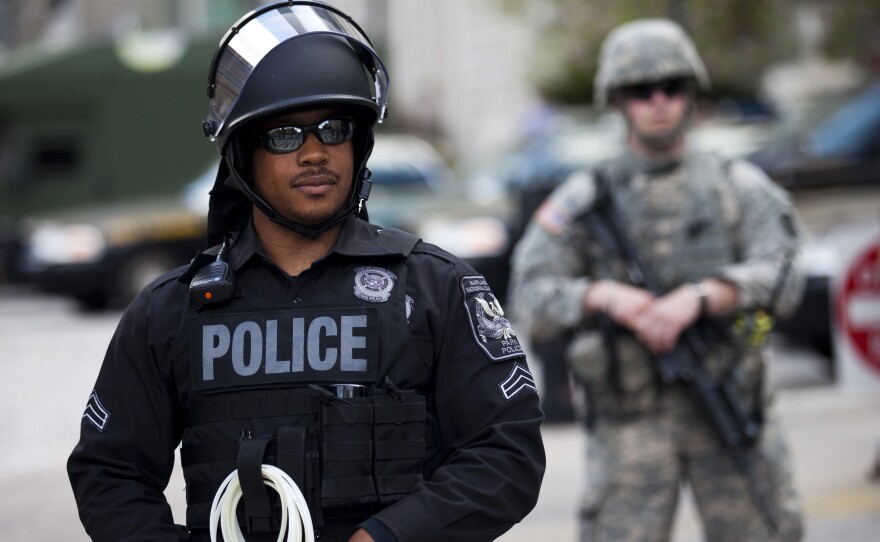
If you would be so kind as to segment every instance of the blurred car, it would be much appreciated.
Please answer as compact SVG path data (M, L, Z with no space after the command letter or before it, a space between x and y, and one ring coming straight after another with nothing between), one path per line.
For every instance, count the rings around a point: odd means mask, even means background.
M840 271L840 259L837 254L838 232L850 223L857 227L861 219L876 218L880 204L880 83L874 83L850 95L829 97L790 120L782 123L765 148L750 154L748 158L761 167L777 182L790 191L806 231L803 260L806 277L806 288L802 304L792 318L778 322L777 329L797 342L808 345L830 358L833 354L832 316L830 304L830 289L833 279Z
M764 169L774 180L791 191L820 188L848 187L880 184L880 83L875 83L850 96L829 98L788 122L782 124L770 143L763 149L751 154L749 158Z
M376 136L376 143L368 164L372 174L373 185L367 206L370 221L383 226L399 228L417 235L425 241L437 245L463 259L484 275L496 294L501 298L506 288L508 274L507 261L511 246L511 236L507 225L511 211L507 198L494 199L480 198L470 190L467 181L456 176L436 148L420 138L408 135L381 134Z
M19 282L20 278L15 263L21 249L23 236L22 229L20 222L9 218L0 216L0 285Z
M43 291L73 297L87 308L118 307L126 304L159 274L189 261L204 245L209 192L214 183L217 167L215 162L198 178L189 183L178 197L83 209L28 221L26 234L15 265L27 281ZM510 243L503 216L504 205L483 205L469 197L461 181L457 179L441 155L427 142L414 136L381 134L377 136L369 167L372 173L373 187L367 206L371 222L385 226L401 228L437 244L472 263L492 283L506 265L504 258Z
M80 209L27 221L25 238L16 265L23 279L43 291L72 297L89 309L125 305L145 286L163 272L189 261L204 244L208 190L216 174L216 164L186 187L181 197L161 199Z

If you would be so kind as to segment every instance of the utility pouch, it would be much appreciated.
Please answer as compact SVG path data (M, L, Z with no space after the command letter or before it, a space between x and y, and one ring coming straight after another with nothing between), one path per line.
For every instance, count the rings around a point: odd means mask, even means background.
M329 510L380 503L386 505L395 502L411 491L422 478L426 447L426 407L425 398L412 392L394 389L391 394L377 389L377 395L326 401L321 410L322 465L321 503L325 510Z
M321 430L322 438L321 455L322 471L321 500L323 508L328 510L342 507L373 504L378 501L372 472L373 454L372 431L373 411L372 398L366 397L328 402L322 405L321 416Z
M423 464L426 448L426 406L424 397L411 392L404 391L397 397L374 396L374 424L375 472L379 501L384 505L395 502L407 494L416 484L422 480Z

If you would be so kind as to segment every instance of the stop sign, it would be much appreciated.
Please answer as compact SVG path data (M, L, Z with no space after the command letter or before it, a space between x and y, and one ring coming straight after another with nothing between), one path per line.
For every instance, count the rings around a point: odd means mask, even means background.
M843 277L839 290L837 308L838 325L844 340L848 341L856 354L876 375L880 375L880 239L874 239L867 247L857 254Z

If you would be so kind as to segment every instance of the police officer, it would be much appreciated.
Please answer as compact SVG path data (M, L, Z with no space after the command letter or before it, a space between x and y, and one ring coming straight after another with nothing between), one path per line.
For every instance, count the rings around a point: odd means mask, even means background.
M582 541L668 541L681 483L691 485L708 541L799 540L802 523L785 448L770 408L763 372L767 353L762 341L770 314L784 314L796 307L801 289L795 254L799 243L795 213L787 194L751 164L688 150L686 136L694 110L697 91L709 85L706 69L682 27L666 19L630 21L611 32L602 46L595 84L597 101L615 108L626 122L626 149L621 156L574 176L561 185L536 212L513 256L512 298L518 322L538 337L574 331L567 355L585 396L587 434L586 485L580 510ZM709 349L701 361L712 378L732 381L746 416L763 423L756 445L749 450L750 476L744 476L721 445L708 418L682 384L665 385L656 374L650 360L674 350L683 332L702 319L714 321L724 333L709 336ZM584 219L610 200L643 265L657 277L661 291L654 293L631 282L619 254Z
M67 465L83 525L94 541L208 540L212 499L224 478L236 469L244 492L238 520L248 540L277 539L280 506L262 484L260 466L277 464L301 487L320 540L359 541L493 540L522 519L535 506L546 460L539 430L542 417L533 380L516 335L484 278L459 259L402 231L377 227L360 218L369 190L367 163L373 144L373 125L384 117L388 86L386 70L359 26L336 8L317 2L273 2L245 16L226 34L212 62L209 91L212 104L203 130L217 145L223 160L211 195L208 225L212 248L153 282L127 307L112 341L83 416L81 437ZM164 494L178 447L187 489L186 527L175 525Z

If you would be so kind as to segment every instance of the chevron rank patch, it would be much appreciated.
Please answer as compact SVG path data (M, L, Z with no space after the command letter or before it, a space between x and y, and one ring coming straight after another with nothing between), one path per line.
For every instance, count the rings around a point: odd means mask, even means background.
M504 381L499 384L502 393L508 401L525 388L537 391L533 377L529 370L516 362L513 369Z
M110 415L109 411L104 408L99 399L97 393L93 390L89 397L87 405L82 417L86 419L94 425L98 430L103 432L105 428Z
M485 278L479 275L462 277L461 285L464 296L464 303L473 337L478 346L483 350L492 361L499 361L524 356L523 349L497 298L493 294Z

